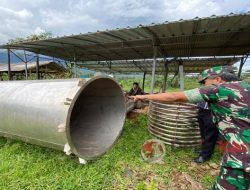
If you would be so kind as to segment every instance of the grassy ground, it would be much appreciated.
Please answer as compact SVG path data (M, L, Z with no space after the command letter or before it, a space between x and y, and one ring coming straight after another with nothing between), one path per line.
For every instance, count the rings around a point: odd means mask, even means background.
M136 120L127 120L120 138L108 152L98 160L90 162L86 165L80 165L76 157L72 156L67 156L62 152L17 141L4 138L0 138L0 190L11 189L86 189L92 190L101 189L109 190L126 189L146 190L167 189L194 189L195 186L204 189L211 187L214 182L220 158L217 150L212 160L207 164L199 166L192 164L191 159L196 155L193 149L183 149L166 146L166 155L163 163L157 164L150 164L143 161L140 155L141 147L144 141L153 137L147 132L147 117L143 115Z

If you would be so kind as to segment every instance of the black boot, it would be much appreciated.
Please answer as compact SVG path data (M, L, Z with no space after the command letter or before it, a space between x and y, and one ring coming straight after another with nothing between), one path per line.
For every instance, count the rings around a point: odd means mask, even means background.
M211 157L211 155L204 155L200 154L199 156L193 159L193 163L194 162L199 164L204 163L210 159Z

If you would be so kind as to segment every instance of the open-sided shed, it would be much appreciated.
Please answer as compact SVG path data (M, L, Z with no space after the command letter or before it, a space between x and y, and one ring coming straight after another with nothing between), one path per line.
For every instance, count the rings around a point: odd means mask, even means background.
M169 73L174 73L178 72L178 68L180 63L183 65L184 73L199 73L205 69L209 67L220 65L232 65L241 59L237 58L189 58L183 59L169 59L171 60L163 59L157 60L155 70L156 74L164 74L166 69L167 69ZM104 72L119 73L123 73L127 74L132 73L151 73L153 66L153 61L148 59L146 60L126 60L104 61L88 61L77 63L81 68L85 68Z
M24 41L12 44L1 45L0 49L18 49L30 51L36 53L55 57L81 64L87 61L96 61L96 69L99 63L103 61L112 63L115 60L122 60L125 62L130 59L138 69L142 68L136 60L144 60L151 59L152 63L152 78L151 87L153 90L154 82L154 76L158 57L163 59L170 58L175 59L185 57L213 57L228 56L233 58L236 56L241 56L241 69L250 51L250 12L241 14L231 14L224 16L214 16L203 18L196 18L189 20L182 20L171 22L166 22L158 24L142 25L133 28L129 27L120 29L101 31L90 33L66 36L43 40L28 41ZM183 67L182 61L179 61L179 73L182 75ZM107 64L107 68L112 68L112 64ZM218 66L223 63L218 61ZM215 63L211 58L211 63ZM198 63L195 67L200 67ZM207 64L208 68L211 65Z
M31 75L37 72L37 63L35 62L27 62L27 64L22 62L19 63L11 64L12 77L21 78L28 78L28 74L31 78ZM45 76L52 75L61 75L65 73L66 71L65 67L64 67L60 64L54 62L42 61L40 62L39 63L39 74L41 78L44 78ZM0 64L0 79L2 79L2 76L7 73L8 73L8 64Z

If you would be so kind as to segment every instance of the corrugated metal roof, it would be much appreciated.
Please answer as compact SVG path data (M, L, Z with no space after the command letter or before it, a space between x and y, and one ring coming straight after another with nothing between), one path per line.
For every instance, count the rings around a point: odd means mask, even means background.
M5 45L0 46L0 48L22 49L37 53L72 61L75 54L77 61L99 61L122 60L147 59L153 57L153 45L157 46L158 50L158 57L188 57L211 56L226 56L243 55L250 52L250 12L242 14L232 14L224 16L214 16L203 18L197 18L190 20L182 20L175 22L167 22L159 24L154 24L145 26L141 25L134 28L126 28L114 30L109 30L93 33L82 34L62 37L37 41L26 41L21 43Z
M41 72L46 71L47 73L62 72L66 71L66 70L63 66L58 64L54 62L40 61L39 64L39 71ZM11 64L11 72L24 72L25 70L25 64L24 62L20 62L20 63ZM28 62L27 65L27 70L36 70L36 62ZM8 64L0 64L0 72L8 72Z
M211 67L218 65L232 65L238 61L239 61L239 58L205 58L201 59L195 58L197 59L190 59L174 60L166 62L163 61L165 60L157 60L156 65L156 73L161 74L165 73L165 63L167 64L169 71L169 72L174 73L178 71L178 66L181 61L183 65L185 74L186 73L199 73L204 70ZM151 74L153 61L151 60L132 60L128 61L92 61L80 63L78 65L82 68L86 68L99 71L117 73L140 73L145 72L149 74Z

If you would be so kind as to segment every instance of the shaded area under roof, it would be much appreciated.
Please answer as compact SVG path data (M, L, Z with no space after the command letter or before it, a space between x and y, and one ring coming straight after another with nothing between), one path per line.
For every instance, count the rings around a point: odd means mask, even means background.
M174 22L167 22L160 24L156 24L145 26L140 26L133 28L128 28L113 30L109 30L93 33L82 34L62 37L37 41L26 41L14 44L9 44L0 46L3 49L9 48L26 50L41 54L55 57L70 61L76 60L79 61L99 61L122 60L144 59L153 58L153 47L157 47L158 52L157 57L188 57L211 56L227 56L244 55L250 53L250 12L242 14L232 14L225 16L213 16L205 18L197 18L190 20L182 20Z
M39 72L54 73L58 73L65 72L66 70L62 65L54 62L41 61L40 63L39 61ZM11 64L11 72L14 73L24 73L25 71L25 64L24 62L20 62L20 63ZM36 62L28 62L27 65L27 70L32 72L36 72ZM8 71L8 64L0 64L0 73L5 72L7 73Z
M198 59L200 58L196 58L194 59L184 59L180 60L172 59L174 60L169 60L166 62L162 59L157 61L156 64L156 70L155 70L157 74L163 74L165 71L165 63L167 64L169 72L174 73L178 71L178 67L180 63L182 63L184 67L184 72L187 73L199 73L204 70L211 67L219 65L232 65L238 61L239 61L239 58L206 58ZM129 61L96 61L98 62L93 61L78 63L78 64L81 68L85 68L93 70L105 72L120 73L142 73L147 72L145 73L151 74L153 66L152 67L153 61L151 60L131 60Z

